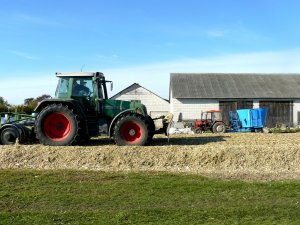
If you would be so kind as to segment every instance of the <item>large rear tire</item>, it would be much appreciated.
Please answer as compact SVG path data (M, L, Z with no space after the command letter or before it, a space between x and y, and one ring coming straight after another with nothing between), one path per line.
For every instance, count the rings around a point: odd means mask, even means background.
M76 114L74 114L73 110L68 108L68 107L61 104L53 104L44 108L39 114L36 120L35 127L36 136L40 143L45 145L58 146L62 146L71 145L75 140L78 134L79 127Z
M212 132L215 133L225 133L226 129L225 124L222 122L217 122L213 125L212 130Z
M144 118L143 117L136 114L129 114L120 118L117 122L114 129L114 133L113 137L116 144L120 146L130 145L141 146L146 144L147 143L148 135L148 130L146 122Z

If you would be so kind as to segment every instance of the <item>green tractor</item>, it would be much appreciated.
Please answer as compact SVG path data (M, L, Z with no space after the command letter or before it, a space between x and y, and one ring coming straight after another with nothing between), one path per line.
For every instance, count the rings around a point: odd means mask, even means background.
M38 139L41 144L55 146L63 146L70 145L74 143L83 143L87 141L92 137L98 136L102 134L106 134L110 137L112 137L117 145L145 145L151 141L155 132L155 126L152 118L147 113L146 107L141 103L108 99L106 83L113 83L106 80L102 72L71 72L69 73L55 73L59 80L54 98L45 100L39 103L35 110L36 116L33 127L36 139ZM7 135L7 138L13 139L20 136L16 133L15 135Z

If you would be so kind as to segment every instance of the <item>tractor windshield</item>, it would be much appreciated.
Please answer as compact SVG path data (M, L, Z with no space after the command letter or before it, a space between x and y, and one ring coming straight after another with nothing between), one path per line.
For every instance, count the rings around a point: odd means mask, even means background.
M68 93L69 81L70 78L60 78L58 83L55 95L58 98L66 98L68 97Z
M201 115L201 119L204 120L211 119L211 114L207 113L208 112L203 112Z

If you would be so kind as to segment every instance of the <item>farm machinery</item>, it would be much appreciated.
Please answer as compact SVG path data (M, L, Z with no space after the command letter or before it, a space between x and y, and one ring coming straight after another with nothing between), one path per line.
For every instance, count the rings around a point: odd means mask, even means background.
M15 143L17 138L18 138L20 142L24 142L28 139L34 139L33 133L34 135L33 128L35 119L35 115L31 115L16 113L12 113L8 112L10 113L0 113L0 144L6 145Z
M142 103L108 99L106 83L111 83L112 89L112 82L106 80L102 72L68 72L66 73L55 73L59 80L54 98L44 100L38 104L33 115L29 115L14 113L7 113L0 123L0 144L11 144L15 143L17 139L21 142L27 139L37 139L41 144L55 146L63 146L70 145L74 143L83 143L87 141L92 137L98 136L102 134L106 134L114 140L117 145L144 145L150 142L156 132L153 120L147 113L146 107Z
M235 112L229 112L229 116L231 125L231 129L227 130L227 132L263 132L263 128L265 127L267 114L267 109L265 108L256 108L254 109L239 109Z
M210 131L214 133L235 132L262 132L264 127L265 127L267 114L267 108L257 108L253 109L239 109L235 111L229 111L229 119L230 123L227 129L225 123L222 119L221 110L213 110L205 111L201 113L201 119L197 119L195 122L195 133L201 133L206 131Z
M224 133L226 129L225 123L223 122L221 112L220 110L208 110L210 111L205 111L201 113L201 119L197 119L195 122L195 133L201 133L209 130L213 132L214 133Z

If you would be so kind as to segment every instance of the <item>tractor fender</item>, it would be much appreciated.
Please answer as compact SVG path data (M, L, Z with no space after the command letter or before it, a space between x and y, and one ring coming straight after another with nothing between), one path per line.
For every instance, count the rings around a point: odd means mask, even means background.
M125 110L121 112L115 116L110 124L108 133L110 138L111 137L112 137L113 134L112 133L114 125L119 118L124 115L128 113L128 112L132 112L134 110L132 109L128 109L126 110Z
M0 129L0 134L3 133L1 132L7 128L13 128L16 132L20 143L21 142L25 140L25 136L26 134L24 129L22 125L17 123L13 123L11 124L7 124L3 125ZM1 141L0 139L0 144L2 144Z
M59 104L66 105L70 108L74 110L75 113L79 115L80 118L86 120L86 116L84 112L84 111L81 106L76 100L70 99L66 100L56 99L46 99L39 103L37 107L35 108L35 112L40 112L46 107L49 105L54 104Z

